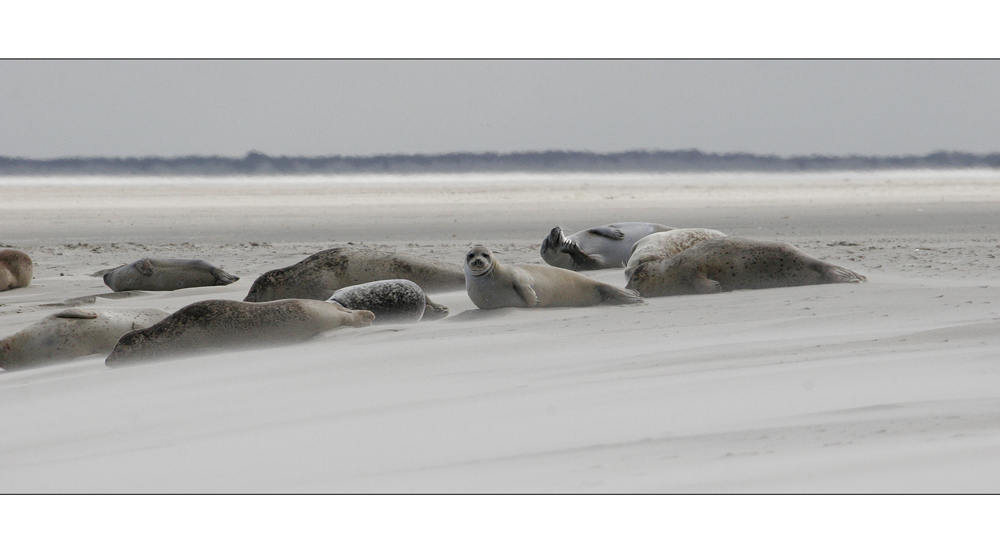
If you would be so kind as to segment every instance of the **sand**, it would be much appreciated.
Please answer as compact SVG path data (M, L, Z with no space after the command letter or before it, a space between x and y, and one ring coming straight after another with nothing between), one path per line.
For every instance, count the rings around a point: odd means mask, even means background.
M241 299L257 275L342 243L376 245L459 264L471 244L485 244L504 262L541 263L538 244L555 224L570 232L617 221L650 221L677 227L715 228L731 235L787 241L822 259L865 274L869 282L650 299L638 306L478 311L463 291L431 295L453 314L440 322L334 330L302 344L267 350L228 352L110 370L100 355L36 369L0 373L0 492L127 493L498 492L625 493L786 492L1000 492L1000 296L1000 171L909 172L653 175L456 175L274 178L0 178L0 245L26 251L36 263L31 287L0 293L0 337L14 333L58 309L44 304L111 291L92 273L147 257L201 258L242 278L235 285L160 292L119 300L97 298L94 307L153 307L172 311L203 298ZM587 273L610 284L625 285L621 270Z

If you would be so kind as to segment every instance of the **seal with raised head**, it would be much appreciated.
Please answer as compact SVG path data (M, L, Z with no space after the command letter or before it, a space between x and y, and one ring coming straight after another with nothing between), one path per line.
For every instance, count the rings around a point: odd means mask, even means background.
M651 261L661 260L679 253L703 241L727 235L717 230L700 228L686 228L654 233L644 237L635 243L625 269L625 276L629 277L637 265Z
M487 247L476 245L466 255L464 269L468 296L479 309L490 309L506 307L581 307L602 304L628 304L641 303L642 299L637 293L610 285L566 269L541 265L524 264L502 265Z
M743 289L757 289L833 283L855 283L865 281L865 277L850 270L815 258L787 243L734 237L721 237L702 242L671 257L638 265L633 271L626 288L637 291L645 297L712 293Z
M158 259L144 258L130 264L111 270L102 276L106 285L116 292L133 290L156 291L168 291L192 287L228 285L240 279L202 260L168 259Z
M542 242L540 252L542 258L549 265L575 271L593 270L623 267L629 258L634 244L640 239L652 233L671 230L674 228L658 224L643 222L625 222L610 224L592 228L565 237L561 227L554 227L549 234Z
M30 283L33 277L33 263L29 256L23 252L12 249L2 249L0 252L0 292L16 288L27 287Z
M341 246L316 253L291 266L265 272L252 284L244 301L257 302L291 298L326 300L340 288L382 280L405 279L414 282L426 293L462 289L465 284L462 268L454 264L435 261L414 256L364 247Z
M66 361L93 354L109 355L121 336L130 331L147 327L167 317L169 312L156 309L68 309L53 314L0 341L0 368L10 371L31 368Z
M361 327L370 325L375 317L370 311L347 309L337 304L314 300L291 299L260 303L251 303L229 300L204 300L187 305L163 320L147 328L126 333L120 338L105 362L108 367L175 357L194 355L220 349L255 349L302 342L322 332L343 326Z
M448 308L428 299L421 288L414 282L403 279L377 281L341 288L335 292L327 301L333 302L352 310L367 310L375 313L375 325L386 324L415 323L423 320L428 321L442 318L448 315Z

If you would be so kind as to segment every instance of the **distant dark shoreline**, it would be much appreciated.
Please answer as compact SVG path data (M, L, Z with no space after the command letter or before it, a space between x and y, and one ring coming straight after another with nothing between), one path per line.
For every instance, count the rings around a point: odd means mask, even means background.
M655 151L636 150L604 154L576 151L557 151L506 153L455 153L428 155L327 156L271 156L253 151L242 157L203 156L110 158L104 157L37 159L0 157L0 176L92 175L183 176L352 174L488 173L515 172L549 173L578 172L773 172L911 169L1000 169L1000 153L980 154L941 151L921 156L801 156L785 157L738 153L716 154L695 150Z

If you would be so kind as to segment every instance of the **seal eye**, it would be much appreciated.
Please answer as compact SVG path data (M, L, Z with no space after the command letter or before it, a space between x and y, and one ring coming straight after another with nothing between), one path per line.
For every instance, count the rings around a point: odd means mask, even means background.
M484 258L488 259L490 257L488 253L484 253L482 254Z

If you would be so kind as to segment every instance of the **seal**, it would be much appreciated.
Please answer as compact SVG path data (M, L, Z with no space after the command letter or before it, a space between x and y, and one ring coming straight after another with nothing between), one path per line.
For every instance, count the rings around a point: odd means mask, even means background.
M327 301L337 303L346 308L354 310L368 310L375 314L375 325L385 324L414 323L424 320L435 320L447 316L448 308L430 301L416 283L403 279L377 281L341 288L335 292Z
M637 291L645 297L712 293L743 289L755 289L837 283L855 283L865 281L865 277L845 268L828 263L811 256L788 243L733 237L722 237L701 242L667 259L639 264L633 271L625 288Z
M652 223L640 222L626 222L605 225L588 229L566 237L560 227L554 227L549 234L542 242L540 252L542 258L549 265L575 271L593 270L623 267L631 254L633 245L640 239L652 233L673 230L673 227Z
M109 355L121 336L130 331L147 327L167 317L170 313L156 309L68 309L50 315L38 322L0 341L0 368L9 371L31 368L66 361L93 354Z
M566 269L541 265L501 265L489 249L477 244L466 255L464 269L468 296L479 309L490 309L506 307L581 307L602 304L628 304L641 303L642 299L637 293L610 285Z
M30 283L33 277L33 264L29 256L23 252L12 249L2 249L0 252L0 292L16 288L27 287Z
M727 236L718 230L699 228L686 228L654 233L646 236L637 241L632 248L631 254L626 264L625 276L629 277L636 266L650 261L659 260L675 255L688 248L700 242L714 238Z
M204 300L187 305L154 325L126 333L119 339L104 363L110 367L168 358L195 355L217 349L254 349L304 341L322 332L343 326L361 327L370 325L375 317L370 311L352 311L337 304L314 300L291 299L256 304L230 300Z
M327 300L340 288L382 280L405 279L414 282L425 292L429 293L462 289L466 285L461 266L421 258L409 255L363 247L341 246L316 253L291 266L265 272L253 282L244 301L258 302L292 298Z
M156 291L168 291L191 287L227 285L240 279L202 260L164 259L144 258L130 264L111 270L103 275L104 283L116 292L133 290Z

